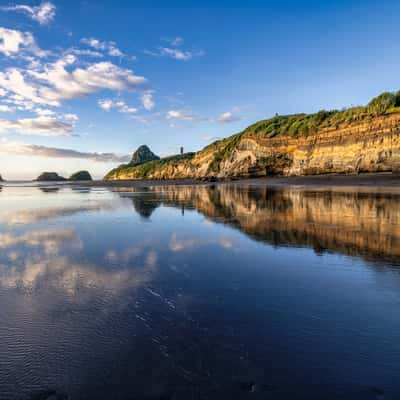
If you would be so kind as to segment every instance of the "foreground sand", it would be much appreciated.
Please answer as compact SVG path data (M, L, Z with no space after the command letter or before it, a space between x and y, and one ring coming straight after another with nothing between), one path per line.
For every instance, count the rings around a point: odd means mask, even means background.
M99 180L80 182L24 182L28 185L31 184L43 186L56 186L61 185L95 187L138 187L161 186L202 185L230 185L262 187L286 187L307 189L334 190L345 190L350 188L362 191L387 192L400 193L400 174L394 174L390 172L385 172L381 173L376 173L352 175L334 174L324 175L286 177L271 177L236 180L229 180L214 182L184 179L178 180L130 180L108 181ZM2 183L11 186L14 182Z
M396 174L384 172L378 173L351 175L332 174L328 175L301 176L289 177L271 177L248 179L236 180L230 181L230 180L214 182L184 179L180 180L132 180L110 181L96 181L88 182L89 186L135 186L139 187L150 186L188 185L221 184L225 184L267 186L285 186L289 185L304 186L368 186L375 187L379 186L392 187L400 187L400 174ZM83 182L73 182L74 185L79 185Z

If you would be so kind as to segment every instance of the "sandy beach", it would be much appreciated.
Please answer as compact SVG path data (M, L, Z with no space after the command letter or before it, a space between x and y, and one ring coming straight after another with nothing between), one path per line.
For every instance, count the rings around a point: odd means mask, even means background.
M166 186L220 185L250 186L262 188L263 187L286 188L309 190L328 190L339 191L356 190L360 192L389 193L400 193L400 174L394 174L390 172L381 172L383 173L353 174L339 174L304 176L282 177L271 177L235 180L207 181L186 179L170 180L122 180L108 181L104 180L82 181L45 182L29 181L11 181L1 182L0 186L40 186L38 187L73 186L123 188Z

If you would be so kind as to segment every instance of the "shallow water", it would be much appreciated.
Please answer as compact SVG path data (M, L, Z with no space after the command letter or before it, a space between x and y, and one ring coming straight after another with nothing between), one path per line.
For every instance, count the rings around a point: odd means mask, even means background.
M234 186L129 188L39 187L3 186L0 197L0 399L269 399L394 399L400 397L400 196L347 192L239 188Z

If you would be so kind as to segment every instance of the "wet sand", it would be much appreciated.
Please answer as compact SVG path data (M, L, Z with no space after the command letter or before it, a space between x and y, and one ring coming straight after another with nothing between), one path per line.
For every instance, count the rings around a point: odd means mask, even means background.
M335 187L339 188L354 187L376 189L385 188L385 192L388 188L400 191L400 174L395 174L384 172L382 173L376 173L352 175L337 174L306 176L280 177L271 177L235 180L207 181L187 179L171 180L133 180L111 181L97 181L89 182L88 185L92 186L127 187L166 186L195 185L221 185L225 184L244 185L248 185L260 187L274 186L279 187L284 186L319 188ZM74 181L73 185L79 185L83 183Z
M289 187L307 189L323 189L343 190L351 188L356 188L361 191L392 192L400 192L400 174L394 174L390 172L381 172L383 173L353 174L331 174L307 176L279 177L268 177L248 179L212 181L195 180L191 179L165 180L130 180L110 181L98 180L90 181L62 182L24 182L24 186L30 183L35 186L74 186L97 187L139 187L162 186L203 185L223 185L228 184L261 187ZM0 183L6 186L11 186L14 184L23 184L23 182L13 182L9 181Z

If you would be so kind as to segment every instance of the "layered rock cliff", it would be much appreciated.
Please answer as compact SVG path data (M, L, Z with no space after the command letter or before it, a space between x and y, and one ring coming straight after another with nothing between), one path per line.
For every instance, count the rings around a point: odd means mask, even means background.
M162 179L243 178L271 175L301 175L335 173L349 173L391 171L400 169L400 110L399 106L400 94L396 94L392 103L388 102L384 94L371 101L368 106L352 108L344 111L322 111L316 114L302 114L286 116L279 116L254 124L238 134L212 144L198 152L149 162L138 166L127 164L110 171L106 178L110 180L127 179Z

